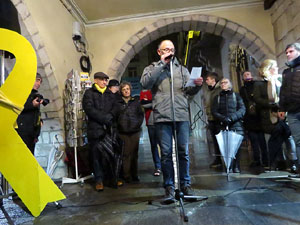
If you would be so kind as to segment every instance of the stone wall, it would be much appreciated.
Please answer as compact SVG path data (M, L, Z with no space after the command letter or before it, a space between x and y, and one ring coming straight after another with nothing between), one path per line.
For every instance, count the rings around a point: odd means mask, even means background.
M58 83L51 65L44 42L43 42L39 31L30 12L28 10L24 1L20 0L12 0L19 14L19 20L21 29L21 33L32 45L37 55L38 65L37 71L42 75L43 81L39 90L40 93L46 98L50 99L50 103L46 106L41 106L43 124L40 137L35 150L35 156L40 165L45 169L47 168L48 156L53 144L59 145L58 142L53 138L58 133L59 141L62 145L59 147L64 148L64 131L62 126L63 122L63 101L59 91ZM67 175L67 168L62 159L58 164L58 166L52 178L57 179Z
M300 0L277 0L271 9L271 19L274 30L274 34L276 49L276 56L279 66L280 73L285 68L286 56L284 50L287 45L294 42L300 42Z

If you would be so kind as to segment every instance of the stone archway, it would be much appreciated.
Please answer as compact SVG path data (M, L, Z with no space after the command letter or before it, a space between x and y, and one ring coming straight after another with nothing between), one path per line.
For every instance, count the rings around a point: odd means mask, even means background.
M223 18L207 15L198 14L194 15L176 17L172 18L160 19L150 25L146 26L131 37L121 48L113 60L109 68L108 73L115 78L120 78L124 72L131 59L143 48L153 41L154 41L161 37L177 32L193 30L199 30L203 32L210 33L219 36L221 36L226 39L231 40L231 43L238 44L242 47L253 57L260 63L267 58L275 58L275 55L265 42L254 33L248 29L238 24Z

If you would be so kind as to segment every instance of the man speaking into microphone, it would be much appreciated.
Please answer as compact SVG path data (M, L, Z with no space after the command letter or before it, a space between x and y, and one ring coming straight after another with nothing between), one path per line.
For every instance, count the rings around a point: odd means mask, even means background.
M161 162L165 192L164 204L169 204L175 202L174 193L174 170L172 156L172 144L174 128L173 123L171 92L171 82L170 61L172 60L173 81L174 93L174 106L177 140L179 164L180 187L184 195L193 195L191 187L191 179L189 173L189 153L188 149L189 137L189 120L188 101L187 97L190 95L195 95L201 88L203 81L202 76L194 80L195 87L185 87L186 83L189 79L190 75L188 69L182 66L174 55L175 53L175 47L171 40L163 40L158 47L157 52L160 57L159 61L153 63L144 69L141 79L141 84L144 89L151 89L153 97L152 103L153 105L153 112L157 135L161 153Z

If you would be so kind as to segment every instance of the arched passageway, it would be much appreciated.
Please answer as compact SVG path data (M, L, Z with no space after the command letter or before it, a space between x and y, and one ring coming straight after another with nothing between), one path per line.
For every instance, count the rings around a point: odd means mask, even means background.
M113 77L120 78L124 72L131 59L145 47L150 43L160 38L173 33L192 30L195 30L212 34L223 37L224 39L229 40L234 44L238 44L247 51L248 54L255 58L257 62L261 62L267 58L275 58L274 54L267 44L263 42L261 38L247 28L243 26L223 18L208 15L196 14L197 15L184 16L171 18L161 19L145 27L132 36L122 47L117 54L110 65L108 73Z

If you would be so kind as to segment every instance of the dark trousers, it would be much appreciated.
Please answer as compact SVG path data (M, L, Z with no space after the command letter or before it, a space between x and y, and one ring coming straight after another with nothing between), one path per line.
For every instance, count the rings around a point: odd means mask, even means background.
M103 182L103 178L104 174L103 167L101 160L101 153L99 149L99 140L89 140L90 150L90 158L92 163L94 178L96 183L100 183Z
M19 135L22 139L23 141L30 150L34 156L34 152L36 141L35 136L28 133L22 132L18 130L17 131Z
M138 152L139 146L140 132L135 132L137 133L129 134L120 134L120 138L122 139L124 143L123 162L123 176L126 181L131 181L132 179L136 179L138 176Z
M269 151L270 161L271 167L275 162L276 158L282 156L282 146L285 140L288 139L291 134L288 125L283 121L279 121L276 125L274 129L272 130L270 140L269 138L268 145Z
M253 153L253 156L254 162L261 163L265 165L268 165L268 158L267 147L265 137L263 132L261 131L248 131L248 135L250 140Z
M212 140L213 140L214 152L216 159L217 160L221 162L221 155L218 143L215 135L217 135L218 134L217 123L216 121L208 121L208 129L209 129Z

